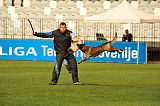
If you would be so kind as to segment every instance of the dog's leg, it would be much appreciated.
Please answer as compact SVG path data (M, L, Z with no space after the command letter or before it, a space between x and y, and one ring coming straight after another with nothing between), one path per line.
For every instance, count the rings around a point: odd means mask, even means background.
M111 48L110 47L109 52L113 52L118 51L119 55L120 54L124 51L122 49L116 48Z
M90 56L88 55L90 54L86 54L86 57L79 62L77 63L79 64L83 62L84 61L88 60Z
M77 63L79 64L83 62L84 61L88 60L90 58L85 58L83 59L79 62Z

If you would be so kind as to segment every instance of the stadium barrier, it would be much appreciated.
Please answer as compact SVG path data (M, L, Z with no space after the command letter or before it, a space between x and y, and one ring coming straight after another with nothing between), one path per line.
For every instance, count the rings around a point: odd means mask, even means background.
M160 47L148 47L147 52L148 57L147 55L148 59L148 61L151 62L151 61L154 62L160 62Z
M85 37L85 40L90 41L97 41L96 33L103 34L105 39L108 41L112 40L115 35L115 33L116 31L118 36L117 41L122 41L122 39L124 32L125 29L129 29L129 32L132 33L134 42L146 42L148 47L160 47L160 23L154 23L152 24L148 23L144 23L136 24L138 23L128 24L114 23L98 22L92 23L94 22L84 22L84 20L74 19L63 19L57 20L53 19L33 18L29 18L32 24L35 31L38 32L49 32L55 30L53 29L57 29L60 22L66 22L69 30L73 31L77 36L83 40ZM36 37L32 35L32 30L28 21L26 18L18 18L18 20L19 24L17 24L10 18L4 17L0 17L0 39L19 39L28 40L26 39L32 40L30 39L39 40L47 40L45 39L47 38L42 38ZM52 40L53 39L46 39L48 40Z
M55 53L53 44L54 42L50 40L16 40L4 39L0 39L0 59L3 60L25 60L44 61L55 61L55 57L56 55ZM85 62L105 62L124 63L138 63L143 64L147 63L147 48L146 43L140 42L135 42L131 43L127 42L117 42L112 45L113 47L122 49L125 51L121 54L118 54L118 52L108 52L106 51L99 55L99 56L92 58L92 57L88 60ZM85 41L84 43L88 46L97 46L102 44L105 42L89 41ZM74 54L78 62L79 61L85 57L83 53L80 50L75 53Z

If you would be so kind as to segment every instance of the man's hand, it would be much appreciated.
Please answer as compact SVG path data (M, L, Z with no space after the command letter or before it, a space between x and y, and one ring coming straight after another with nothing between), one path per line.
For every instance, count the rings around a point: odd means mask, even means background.
M31 33L35 36L37 33L38 32L35 32Z

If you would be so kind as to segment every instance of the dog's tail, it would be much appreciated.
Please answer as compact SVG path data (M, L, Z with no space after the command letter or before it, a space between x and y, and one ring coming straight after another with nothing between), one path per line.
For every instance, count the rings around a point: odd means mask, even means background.
M115 36L112 41L108 42L111 44L115 43L117 39L117 33L116 31Z

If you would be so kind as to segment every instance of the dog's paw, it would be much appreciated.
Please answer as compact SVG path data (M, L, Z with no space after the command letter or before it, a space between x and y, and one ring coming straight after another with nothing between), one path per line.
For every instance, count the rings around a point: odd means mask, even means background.
M120 54L124 51L121 49L117 52Z
M121 52L124 52L122 51L124 50L120 49Z
M77 62L79 64L82 62Z

